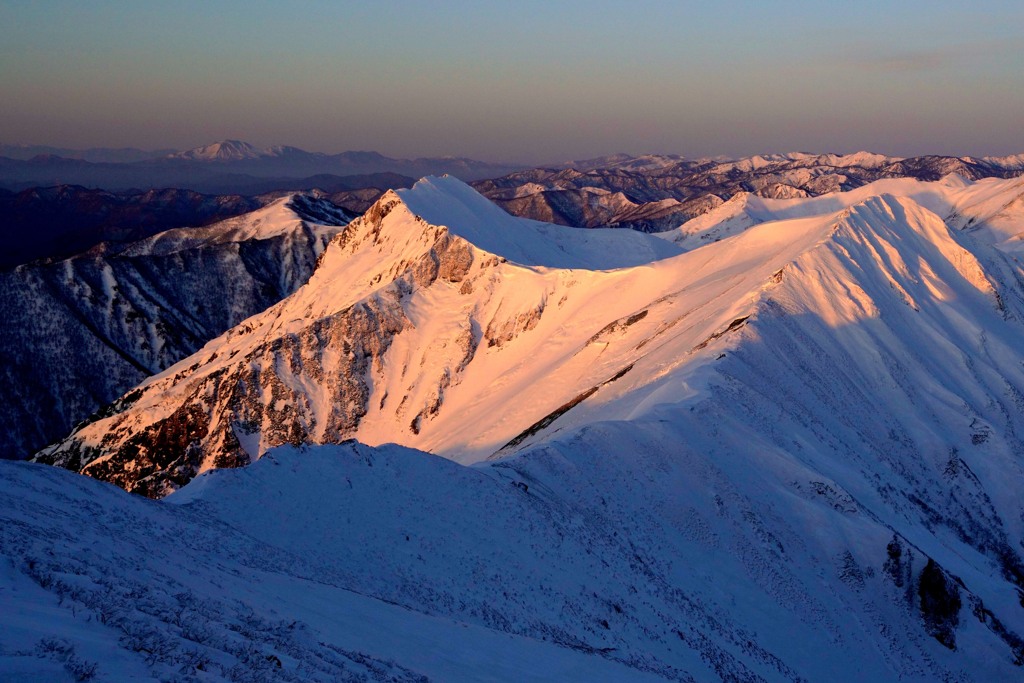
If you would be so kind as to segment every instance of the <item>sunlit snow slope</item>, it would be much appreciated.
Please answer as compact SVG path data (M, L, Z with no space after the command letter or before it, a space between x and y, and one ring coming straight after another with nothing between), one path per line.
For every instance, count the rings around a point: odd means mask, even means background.
M331 242L310 282L281 304L244 322L199 352L146 383L115 407L122 412L84 428L46 457L157 496L210 467L242 464L280 443L333 442L355 435L369 444L401 440L466 462L487 457L556 407L623 370L629 359L592 362L605 342L589 338L622 317L622 327L640 306L676 288L675 273L647 263L679 251L666 241L631 231L597 230L585 232L512 218L454 178L428 180L401 194L390 193ZM454 218L443 222L437 213L448 203ZM557 386L537 381L557 369ZM493 252L476 247L462 235L481 239ZM417 216L410 207L431 216L437 225ZM717 320L708 320L702 326L710 335Z
M650 406L687 397L741 328L779 309L772 289L796 290L793 311L826 321L828 330L871 326L892 297L914 309L918 299L942 307L954 275L969 282L958 297L988 302L958 313L977 330L987 330L999 313L1016 294L1013 262L979 244L988 268L959 241L978 242L951 231L925 204L938 208L943 193L995 205L1018 190L1017 181L923 183L905 180L886 181L856 191L858 196L835 195L808 200L757 200L794 219L765 223L671 259L665 241L633 232L571 230L508 217L457 180L442 177L387 196L331 243L310 283L278 306L249 320L132 393L113 416L84 427L43 457L157 496L210 467L242 464L281 443L328 443L351 437L372 444L396 441L467 463L507 452L566 425L601 419L631 419ZM924 315L889 333L912 345ZM999 320L993 332L1020 333L1014 321ZM853 254L846 243L869 243L870 247ZM994 277L1009 278L998 294ZM561 268L537 267L547 259ZM837 248L851 255L836 261Z
M247 468L208 472L151 509L178 519L175 533L130 536L132 548L166 537L175 557L193 558L189 528L225 524L240 538L313 563L323 581L385 602L368 608L361 634L343 630L343 612L294 604L295 578L253 584L235 563L182 559L210 574L218 590L260 591L259 619L297 620L362 652L426 674L418 647L397 651L378 629L395 604L437 619L439 640L454 623L556 645L543 656L511 642L521 666L494 673L498 680L522 680L569 651L630 668L620 679L652 675L671 680L1014 680L1024 662L1024 511L1020 494L1024 463L1024 276L1016 247L1022 224L1019 180L967 182L951 177L940 182L882 181L852 193L800 200L759 200L757 210L720 206L722 222L746 214L745 224L674 257L640 234L564 233L494 214L459 182L435 178L384 199L331 242L310 282L281 304L239 326L121 400L117 413L80 429L40 457L156 498L175 491L201 471L246 464L279 444L397 441L447 458L395 446L283 447ZM48 589L69 554L59 551L40 580L26 557L45 557L57 522L21 519L34 530L8 543L17 580ZM42 476L60 489L65 476L24 467L10 471L11 508L28 507ZM438 655L459 673L439 679L477 679L472 641L453 640ZM239 657L226 634L213 654L228 669ZM558 268L537 264L548 239L561 245ZM296 671L303 654L286 661L269 639L259 649ZM133 615L177 639L180 627ZM80 514L106 520L111 513L95 505ZM28 653L42 630L18 636ZM236 623L230 609L215 623Z

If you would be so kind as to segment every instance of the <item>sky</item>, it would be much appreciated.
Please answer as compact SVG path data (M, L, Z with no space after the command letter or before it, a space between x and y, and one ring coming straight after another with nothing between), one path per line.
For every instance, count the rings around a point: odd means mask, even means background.
M398 157L457 155L492 161L543 163L618 153L676 153L691 157L795 151L830 152L872 151L905 156L917 154L1000 155L1024 152L1024 3L1017 1L786 2L587 1L429 2L124 1L0 0L0 142L74 147L190 148L222 139L242 139L260 146L287 144L314 151L372 150Z

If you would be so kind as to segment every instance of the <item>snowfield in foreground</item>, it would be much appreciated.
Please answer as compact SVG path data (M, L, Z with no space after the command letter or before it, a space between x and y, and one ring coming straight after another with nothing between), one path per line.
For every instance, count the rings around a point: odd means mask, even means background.
M850 193L807 199L739 198L665 238L578 232L509 218L453 179L431 179L387 196L330 242L309 284L125 396L110 412L39 456L163 500L150 502L66 471L2 462L3 613L0 672L45 668L69 677L97 662L96 679L179 678L186 680L474 680L983 681L1020 679L1024 660L1024 512L1020 495L1024 464L1024 276L1018 251L1024 224L1021 180L881 181Z
M277 449L246 469L212 471L160 503L141 499L99 482L41 465L2 462L3 614L1 672L50 666L72 672L97 664L96 680L145 680L177 675L184 680L360 680L361 673L393 680L770 680L1008 680L1017 675L1022 649L1017 592L993 561L945 531L914 520L894 530L877 515L888 511L871 499L862 502L825 475L798 464L765 440L751 443L739 424L721 424L724 435L700 429L709 416L699 412L684 420L599 424L504 461L469 467L400 447L332 446Z

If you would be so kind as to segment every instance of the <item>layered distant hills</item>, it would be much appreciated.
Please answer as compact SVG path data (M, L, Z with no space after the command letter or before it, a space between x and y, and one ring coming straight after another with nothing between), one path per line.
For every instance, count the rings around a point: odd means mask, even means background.
M41 258L65 258L87 250L103 242L125 243L141 239L168 229L184 227L200 227L255 210L274 200L291 193L287 191L268 191L246 196L236 194L212 195L174 188L127 191L110 191L70 185L26 189L19 192L0 191L0 237L6 247L0 255L0 270ZM388 173L361 176L318 178L311 179L318 197L328 197L331 202L355 214L361 213L387 189L412 186L414 179ZM266 188L276 187L278 183L268 182Z
M18 190L30 187L68 184L110 190L158 188L176 188L208 193L256 194L273 190L327 188L337 177L390 173L416 178L432 174L450 174L466 180L494 177L520 168L514 165L489 163L459 157L400 159L390 158L375 152L346 152L335 154L308 152L294 147L282 146L260 149L242 141L227 140L191 150L154 156L135 150L92 150L65 155L69 150L49 151L26 158L28 152L39 148L0 146L0 188Z
M156 159L175 153L175 149L144 150L133 148L100 148L78 149L49 146L48 145L0 144L0 157L18 160L27 160L41 156L53 156L99 163L123 163Z
M314 191L348 210L361 214L388 189L408 188L422 175L447 173L471 182L475 189L514 216L576 227L615 227L650 232L670 230L721 205L737 195L749 193L766 198L797 198L853 189L878 179L901 177L935 180L954 172L964 178L1011 177L1024 171L1024 155L983 158L938 156L901 158L863 152L845 155L792 153L735 159L685 159L677 155L616 155L509 172L509 167L464 159L391 159L370 151L326 155L283 146L261 149L245 142L230 140L194 149L126 162L94 162L89 159L132 157L124 150L57 150L77 157L0 158L0 231L8 248L0 258L0 269L41 257L67 257L103 241L131 241L168 228L201 225L249 211L287 193ZM23 157L39 148L0 146Z

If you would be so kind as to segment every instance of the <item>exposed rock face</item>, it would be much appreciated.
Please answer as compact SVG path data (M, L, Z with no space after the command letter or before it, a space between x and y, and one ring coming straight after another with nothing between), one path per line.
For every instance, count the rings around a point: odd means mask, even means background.
M234 371L211 373L188 386L188 397L169 415L122 440L116 426L98 449L75 452L84 472L137 493L157 498L186 483L197 474L206 459L209 467L237 467L251 461L241 442L255 440L263 449L285 444L300 444L315 441L337 442L353 431L365 413L369 394L366 378L373 362L379 363L392 338L408 324L398 304L383 297L320 320L297 335L280 338L243 356ZM319 386L330 408L322 413L313 410L309 396L293 385L295 377ZM54 465L73 465L62 457L54 459Z
M375 376L381 374L383 358L396 335L413 326L402 306L414 291L429 288L437 281L452 285L463 282L474 263L474 250L464 240L414 218L423 239L432 240L417 256L399 259L392 268L396 278L369 297L339 311L319 317L294 332L261 340L242 352L231 350L232 364L204 373L204 366L218 360L217 351L141 390L139 396L155 391L173 392L180 403L168 414L137 431L117 413L131 409L134 399L114 403L111 429L97 446L87 446L72 439L55 452L38 458L42 461L79 470L149 497L164 496L195 476L203 468L241 466L271 447L285 444L336 443L353 434L366 414ZM386 219L399 203L394 197L386 197L349 229L337 235L332 246L339 251L357 252L387 240L389 235L380 235ZM456 345L462 347L454 370L445 370L434 395L412 420L416 427L437 412L444 389L471 358L477 342L471 333L463 333Z
M328 239L346 223L348 215L324 201L300 198L280 200L266 209L207 228L174 230L138 242L57 262L30 264L0 274L0 354L7 360L0 369L0 400L6 407L0 414L0 452L5 457L23 457L64 434L75 424L144 379L192 353L218 334L289 295L307 280Z
M929 633L945 646L952 650L956 649L955 631L959 623L959 615L962 605L959 589L954 580L948 577L933 559L929 558L920 576L918 589L921 613Z

